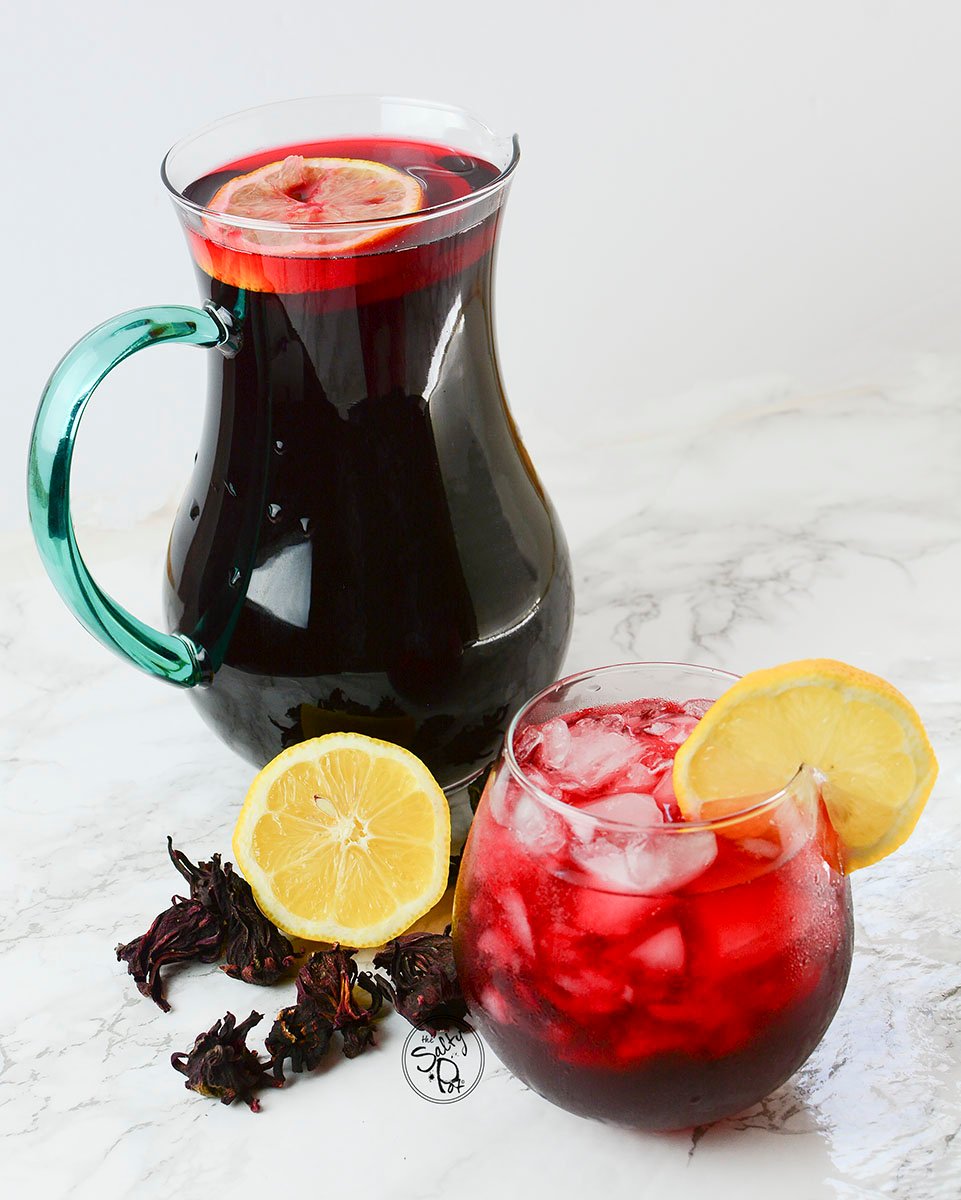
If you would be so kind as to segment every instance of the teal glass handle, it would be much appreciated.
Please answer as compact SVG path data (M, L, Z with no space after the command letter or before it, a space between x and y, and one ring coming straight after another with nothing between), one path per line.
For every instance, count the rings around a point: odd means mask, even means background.
M77 427L89 399L107 373L136 351L163 342L178 342L211 348L228 344L231 334L229 316L221 310L188 306L153 306L130 311L110 319L84 336L61 360L44 390L32 431L28 470L28 507L34 537L46 570L68 608L99 641L146 672L186 688L210 679L210 670L205 649L187 635L163 633L138 620L99 587L87 569L76 542L70 508L70 470Z

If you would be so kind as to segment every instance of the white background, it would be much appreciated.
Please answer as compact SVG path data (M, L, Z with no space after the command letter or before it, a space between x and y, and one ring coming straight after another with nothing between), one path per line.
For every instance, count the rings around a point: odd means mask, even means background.
M749 0L566 4L495 0L471 3L332 3L319 0L123 3L57 2L4 7L0 85L3 119L3 357L0 528L23 525L25 446L39 391L60 354L89 327L122 309L153 302L194 302L195 285L182 235L157 177L162 154L180 135L238 108L306 93L374 91L445 100L473 110L500 132L520 131L523 153L503 233L498 289L499 341L511 403L537 462L558 448L603 439L606 417L629 406L652 413L687 390L735 378L782 377L815 389L882 369L888 359L961 346L961 7L950 0ZM96 396L81 429L75 477L78 528L122 528L178 496L199 435L205 365L202 351L166 347L123 366Z

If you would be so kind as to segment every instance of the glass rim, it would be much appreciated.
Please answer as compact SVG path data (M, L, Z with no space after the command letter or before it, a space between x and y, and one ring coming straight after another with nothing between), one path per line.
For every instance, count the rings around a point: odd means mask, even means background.
M726 828L773 809L797 791L798 784L806 778L817 778L811 766L801 763L788 782L771 795L722 816L692 820L665 820L659 823L630 823L592 814L547 793L525 775L514 753L514 739L519 725L534 706L556 689L599 676L634 673L644 669L677 668L729 679L732 684L740 678L737 674L718 668L678 661L650 660L606 665L587 669L561 678L543 688L527 700L513 716L505 736L503 755L510 774L519 785L537 801L568 819L573 815L577 823L589 824L598 829L621 833L676 833L713 831Z
M286 106L317 102L372 101L413 108L430 109L463 117L489 134L493 142L506 142L508 137L500 137L484 122L465 109L441 102L372 93L344 93L297 97L249 107L224 115L187 134L171 146L163 157L160 170L161 181L174 203L182 210L220 225L265 232L293 234L321 230L353 231L380 230L386 226L401 227L415 226L439 217L467 209L504 189L520 160L520 145L517 133L509 135L511 154L507 163L490 182L464 196L409 213L350 222L324 221L295 223L269 220L219 212L189 199L172 182L169 168L176 155L193 143L232 122Z

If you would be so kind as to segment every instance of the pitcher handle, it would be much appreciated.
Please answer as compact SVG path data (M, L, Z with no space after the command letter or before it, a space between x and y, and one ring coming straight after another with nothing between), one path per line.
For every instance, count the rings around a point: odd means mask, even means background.
M165 634L138 620L98 586L88 570L77 545L70 508L70 474L76 430L89 398L108 372L136 351L162 342L179 342L211 348L227 344L231 336L230 315L211 305L202 309L189 306L153 306L136 309L110 319L85 335L61 360L44 390L32 431L28 467L28 507L33 534L46 570L69 610L100 642L148 673L185 688L209 680L211 673L206 652L200 644L183 634Z

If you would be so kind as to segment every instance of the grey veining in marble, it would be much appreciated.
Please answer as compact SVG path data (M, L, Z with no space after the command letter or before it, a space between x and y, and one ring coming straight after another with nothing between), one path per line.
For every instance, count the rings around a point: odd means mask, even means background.
M25 536L7 539L0 596L3 828L0 853L0 1179L16 1197L278 1196L323 1157L325 1187L372 1187L382 1196L489 1196L496 1188L520 1195L741 1198L938 1200L961 1197L961 588L961 361L919 361L897 379L809 397L783 381L750 381L709 390L626 416L622 428L586 431L583 445L542 457L541 467L572 537L578 577L578 613L570 669L627 659L683 659L740 670L812 654L843 658L892 679L920 709L941 761L941 778L915 835L894 857L855 876L856 949L851 981L838 1017L809 1063L773 1097L736 1119L687 1134L651 1138L573 1118L528 1092L492 1059L477 1090L460 1105L430 1106L408 1089L399 1066L404 1026L389 1019L376 1052L266 1095L261 1115L206 1102L185 1092L166 1060L226 1010L274 1013L293 988L249 989L208 966L174 973L167 1016L139 996L114 960L112 946L138 932L176 888L162 850L168 831L193 855L225 848L251 772L209 735L183 697L114 661L73 624L46 581ZM86 536L84 548L121 598L139 597L158 571L163 522L158 518L123 536Z

